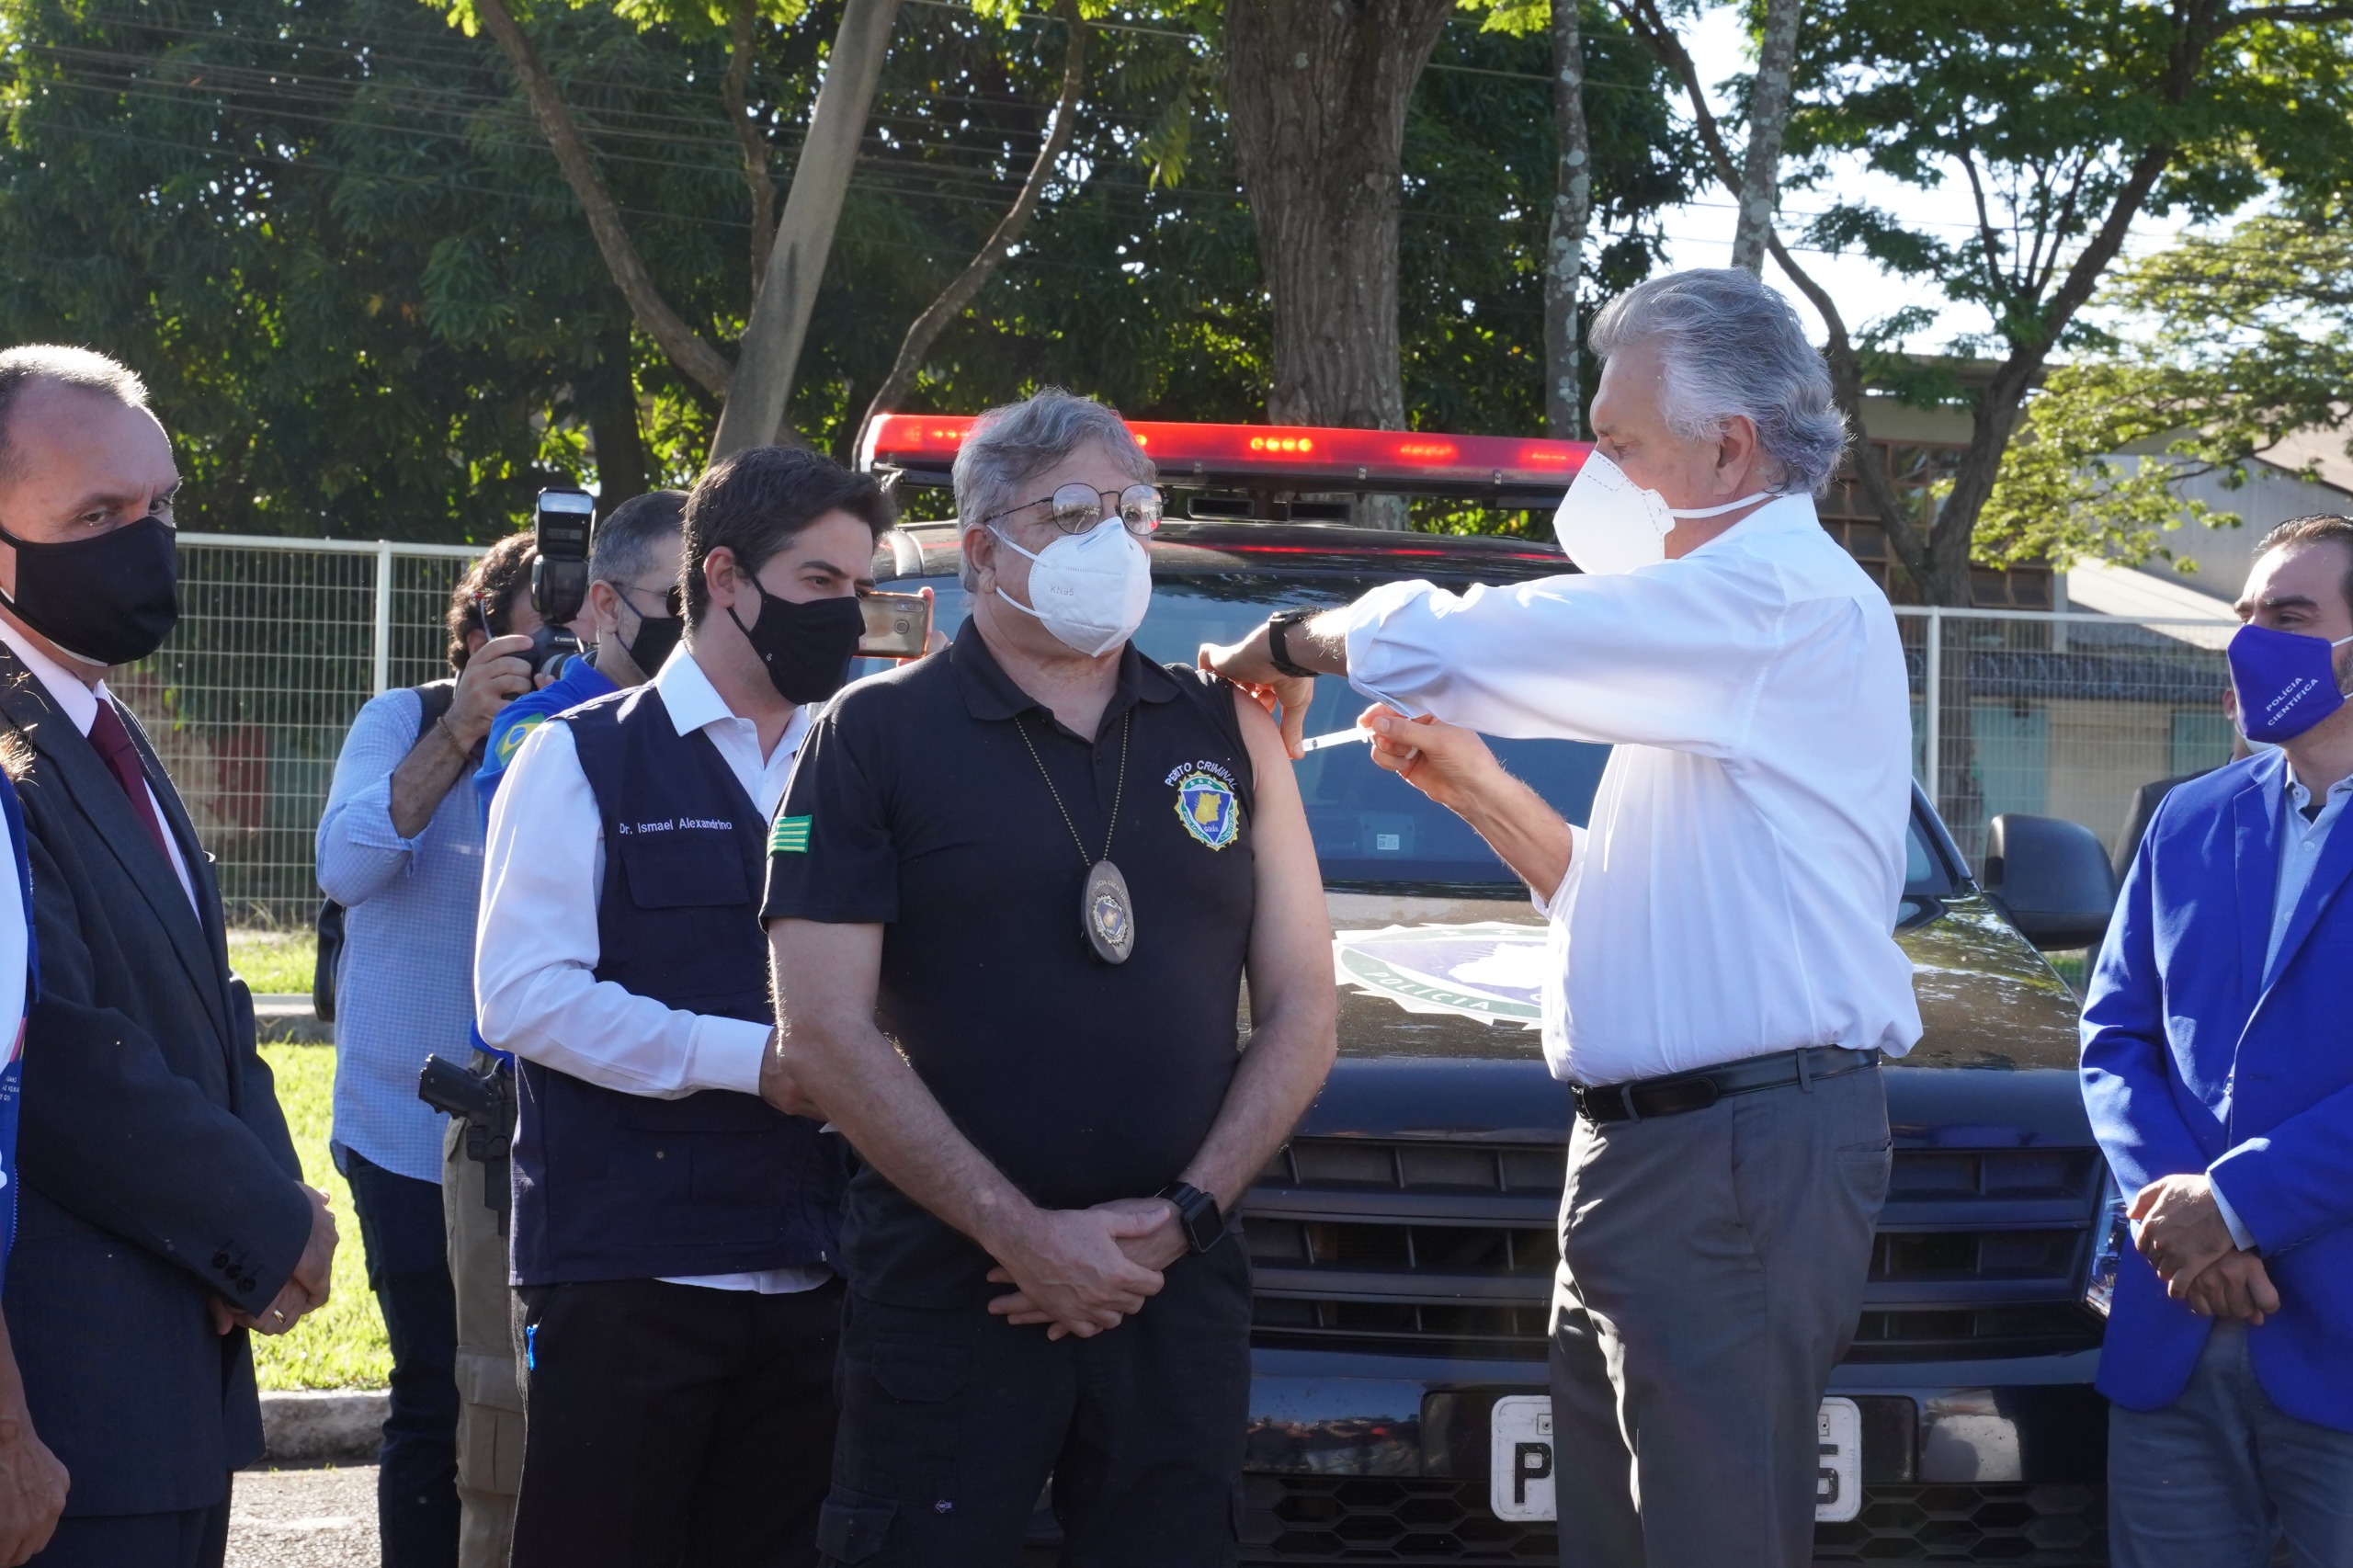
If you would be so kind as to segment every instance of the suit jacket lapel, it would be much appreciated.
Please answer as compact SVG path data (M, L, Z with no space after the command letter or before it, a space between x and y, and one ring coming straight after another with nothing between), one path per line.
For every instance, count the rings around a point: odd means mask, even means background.
M2353 872L2353 826L2348 826L2348 817L2353 817L2353 807L2341 808L2320 849L2318 860L2290 917L2271 971L2264 977L2267 990L2286 970L2318 923L2322 912Z
M2258 996L2265 983L2265 964L2279 873L2279 781L2275 772L2281 765L2275 755L2268 766L2255 769L2244 788L2234 797L2234 846L2242 995Z
M226 1004L206 933L167 859L160 856L123 790L89 743L51 702L38 679L4 647L0 647L0 708L51 765L97 838L119 863L152 909L200 996L225 1050L228 1037ZM177 805L167 784L153 790L158 799ZM150 757L151 779L164 777ZM192 878L201 861L200 851L190 865Z
M224 917L214 871L183 802L137 717L118 702L117 709L140 752L166 833L173 835L189 873L203 940L204 964L198 979L209 1000L219 998L215 1011L224 1041L228 1040L225 996L220 996L221 978L227 973ZM177 908L188 909L188 898L166 868L168 886L181 893Z

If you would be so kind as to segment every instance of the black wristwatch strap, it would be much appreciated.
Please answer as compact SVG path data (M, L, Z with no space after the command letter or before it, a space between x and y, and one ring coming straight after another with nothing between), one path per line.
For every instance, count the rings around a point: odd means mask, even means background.
M1173 1204L1177 1210L1180 1228L1186 1236L1190 1251L1196 1254L1205 1253L1222 1239L1227 1230L1225 1218L1210 1194L1180 1181L1163 1189L1158 1196Z
M1287 635L1290 628L1318 613L1313 608L1296 608L1277 612L1267 619L1270 659L1279 673L1291 677L1313 677L1316 672L1301 665L1291 659L1288 652Z

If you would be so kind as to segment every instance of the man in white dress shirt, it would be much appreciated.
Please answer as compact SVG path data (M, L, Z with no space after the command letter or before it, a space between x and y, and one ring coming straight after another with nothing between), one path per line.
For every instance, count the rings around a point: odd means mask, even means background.
M1563 1559L1624 1568L1808 1563L1812 1555L1819 1398L1857 1324L1891 1150L1879 1058L1905 1052L1921 1032L1908 962L1892 937L1904 872L1910 763L1907 682L1895 621L1882 594L1818 523L1811 497L1830 481L1847 437L1822 365L1788 305L1745 272L1706 270L1653 278L1601 312L1589 337L1605 368L1592 411L1597 448L1561 509L1562 542L1583 574L1459 595L1404 582L1320 616L1284 611L1242 644L1204 652L1211 666L1285 703L1294 742L1311 673L1343 674L1380 704L1365 714L1380 763L1465 818L1529 883L1552 928L1543 1049L1574 1098L1551 1358ZM1574 829L1495 761L1478 733L1614 744L1587 828Z
M890 514L876 483L812 454L768 447L714 464L688 499L684 535L684 641L649 684L574 708L535 730L517 754L491 810L476 958L479 1026L484 1040L518 1058L511 1244L526 1429L511 1560L517 1568L625 1568L709 1563L782 1568L813 1562L816 1513L828 1487L835 1424L832 1382L842 1288L835 1268L845 1151L813 1121L772 1110L757 1095L772 1025L759 907L767 832L815 703L842 685L863 628L855 589L870 585L873 545Z

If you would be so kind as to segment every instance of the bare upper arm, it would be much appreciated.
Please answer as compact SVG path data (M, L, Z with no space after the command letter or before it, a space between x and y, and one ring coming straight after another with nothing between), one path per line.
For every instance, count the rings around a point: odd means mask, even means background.
M1263 1017L1300 1002L1332 1006L1334 988L1329 917L1309 826L1293 769L1274 721L1256 701L1238 689L1232 694L1254 774L1255 819L1253 824L1256 903L1248 961L1253 1016Z

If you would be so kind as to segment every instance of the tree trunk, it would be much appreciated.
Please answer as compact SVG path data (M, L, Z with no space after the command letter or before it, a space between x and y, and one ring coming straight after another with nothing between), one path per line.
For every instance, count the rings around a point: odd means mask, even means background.
M775 184L769 169L773 149L749 109L747 88L758 18L758 0L736 0L732 20L730 64L721 83L721 96L741 149L749 199L750 288L755 299L759 291L774 234Z
M1397 429L1404 426L1399 331L1398 249L1404 127L1412 91L1453 9L1451 0L1227 0L1224 16L1226 99L1241 179L1254 214L1257 247L1273 309L1275 366L1267 415L1273 422Z
M588 425L598 484L598 511L605 514L622 502L646 492L647 459L640 426L631 358L631 335L626 320L600 336L598 363L582 385L581 408Z
M1750 97L1749 136L1737 197L1738 211L1731 266L1761 274L1777 203L1779 168L1784 134L1792 104L1792 74L1803 0L1768 0L1763 35Z
M904 397L940 334L981 291L1022 234L1072 138L1086 73L1087 28L1075 0L1064 0L1059 8L1068 33L1060 96L1053 108L1051 128L1015 200L982 249L908 329L889 374L873 397L859 426L855 450L863 450L866 430Z
M589 226L606 265L637 322L678 368L716 398L727 395L733 371L724 357L699 335L670 305L654 284L596 168L595 160L553 78L503 0L478 0L474 9L506 57Z
M1583 102L1584 65L1578 0L1552 0L1551 28L1554 76L1552 97L1558 153L1544 279L1545 407L1548 437L1575 440L1583 437L1578 290L1591 207L1590 137Z
M736 374L713 439L710 459L776 441L786 416L801 351L901 0L847 0L769 256L767 267L739 348Z

